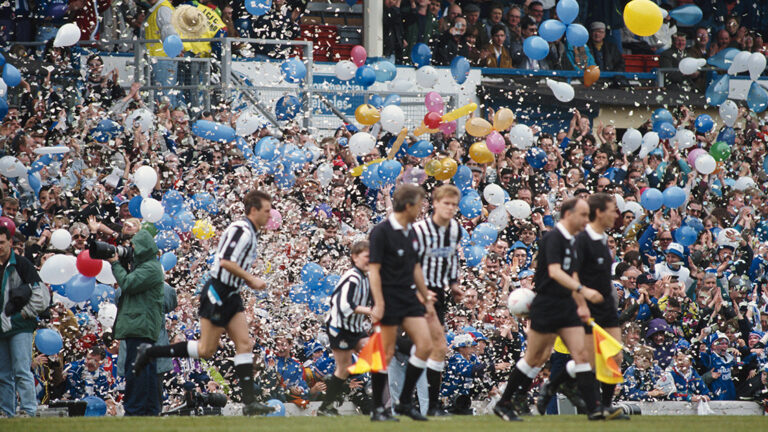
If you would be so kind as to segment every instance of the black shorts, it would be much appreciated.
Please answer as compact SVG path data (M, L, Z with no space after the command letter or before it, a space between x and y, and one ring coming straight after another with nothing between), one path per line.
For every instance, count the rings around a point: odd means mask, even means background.
M537 294L534 298L530 308L530 316L531 328L540 333L556 333L559 329L571 327L580 327L584 324L579 317L577 311L577 306L572 297L559 297Z
M447 301L448 297L444 288L437 288L430 287L427 288L435 294L435 299L434 305L435 311L441 325L445 326L445 317L447 312L448 306Z
M619 323L617 309L614 307L613 302L606 301L602 303L596 304L588 303L591 317L594 319L595 323L604 328L619 327ZM592 326L586 323L584 326L587 334L592 334Z
M404 289L391 289L383 288L385 307L384 315L381 320L381 325L392 326L400 325L405 317L423 317L426 313L426 308L419 300L416 294L416 290L410 288Z
M215 279L211 278L206 283L201 291L200 302L198 313L199 318L205 318L211 321L212 324L219 327L226 327L234 315L245 310L242 299L236 290L223 284ZM213 286L223 304L217 305L211 302L209 298L208 291Z
M328 335L331 348L341 350L354 350L359 342L361 340L369 336L364 332L357 333L344 329L333 327L326 323L326 330Z

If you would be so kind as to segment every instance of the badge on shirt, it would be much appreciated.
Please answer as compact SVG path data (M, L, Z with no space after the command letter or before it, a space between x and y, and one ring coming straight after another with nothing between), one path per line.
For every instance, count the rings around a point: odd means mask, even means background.
M604 259L603 257L599 257L597 260L598 265L602 265L604 263Z
M401 258L404 254L404 250L402 249L398 249L397 252L398 256L401 256Z

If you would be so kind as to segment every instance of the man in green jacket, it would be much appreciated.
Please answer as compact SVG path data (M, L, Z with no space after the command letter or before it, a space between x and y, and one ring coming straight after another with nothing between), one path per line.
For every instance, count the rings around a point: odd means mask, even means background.
M134 375L132 367L139 345L143 343L154 343L160 335L163 325L164 275L161 265L157 258L158 250L152 235L142 228L131 240L134 251L133 257L134 269L130 271L125 269L116 255L109 259L114 276L121 290L114 330L115 339L125 340L126 352L120 352L120 356L125 356L126 365L125 372L125 390L124 407L126 416L155 416L160 413L159 384L155 362L150 362L139 376Z

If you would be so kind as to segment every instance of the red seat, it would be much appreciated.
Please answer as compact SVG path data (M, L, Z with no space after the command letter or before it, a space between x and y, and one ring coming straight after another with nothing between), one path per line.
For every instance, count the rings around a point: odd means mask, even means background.
M649 72L653 69L659 66L658 56L654 55L630 54L625 54L623 57L625 64L625 72Z

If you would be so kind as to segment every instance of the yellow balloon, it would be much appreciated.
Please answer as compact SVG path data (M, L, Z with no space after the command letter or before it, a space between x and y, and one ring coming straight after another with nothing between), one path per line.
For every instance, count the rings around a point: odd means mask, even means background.
M466 120L465 128L468 134L472 136L480 138L485 136L489 134L493 129L492 125L484 119L478 117L474 117Z
M202 219L196 221L192 229L192 232L195 237L199 239L208 239L214 236L214 228L211 222L207 220Z
M514 123L515 119L514 113L508 108L501 108L494 114L494 118L493 125L494 129L500 132L505 131L510 128L511 128Z
M456 173L458 168L458 163L452 158L448 157L440 160L441 166L441 170L434 175L435 179L440 180L448 180L453 177Z
M485 141L480 141L471 145L469 151L470 158L480 164L490 163L494 161L494 156L492 152L487 148Z
M461 117L469 114L477 109L477 103L470 103L446 114L441 117L441 122L446 123L457 119Z
M649 0L632 0L626 6L623 13L624 22L629 30L636 35L643 37L650 36L658 32L661 27L663 22L663 18L661 10L659 6Z
M439 160L433 159L428 162L425 167L425 173L430 176L435 176L436 174L441 172L443 168L443 166Z
M355 177L362 175L363 172L366 167L373 164L381 162L385 160L384 158L381 158L368 162L363 165L358 166L350 170L350 176Z
M373 106L369 104L362 104L357 107L355 113L355 117L358 123L365 125L373 125L380 121L380 112Z

